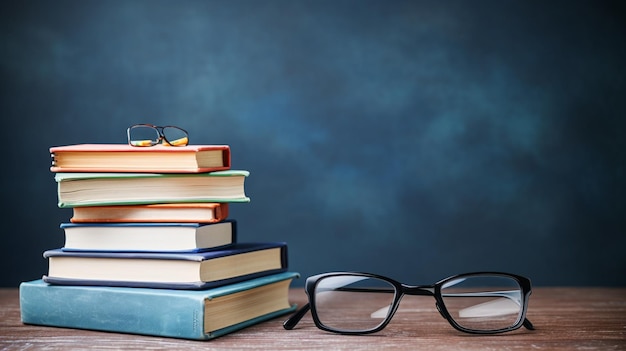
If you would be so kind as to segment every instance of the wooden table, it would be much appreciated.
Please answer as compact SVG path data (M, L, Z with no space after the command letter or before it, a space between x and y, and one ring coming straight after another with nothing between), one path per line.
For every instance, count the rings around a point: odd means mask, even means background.
M428 350L626 350L626 288L564 288L540 287L533 290L527 316L537 329L533 331L522 329L514 332L492 336L480 336L465 334L454 330L437 312L432 297L405 296L399 310L385 330L376 334L365 336L344 336L323 332L315 327L309 314L305 316L296 329L289 331L282 329L282 322L286 317L271 320L210 341L195 341L50 327L23 325L20 320L18 289L0 289L0 350L64 349L183 350L210 349L253 350ZM290 296L292 302L302 305L307 300L302 289L291 289Z

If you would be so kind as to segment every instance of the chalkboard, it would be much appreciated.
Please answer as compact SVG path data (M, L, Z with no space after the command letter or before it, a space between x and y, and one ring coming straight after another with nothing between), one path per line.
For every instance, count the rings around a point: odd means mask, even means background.
M126 143L126 127L136 123L179 126L189 130L191 144L230 144L233 168L251 171L246 187L251 203L231 205L231 217L238 220L240 241L287 241L291 269L305 276L327 271L356 270L384 274L409 283L428 283L455 273L477 270L498 270L527 275L538 285L625 285L626 266L625 187L625 75L626 49L624 6L619 1L281 1L77 1L4 1L0 6L0 106L3 124L2 232L0 284L9 287L47 273L42 251L64 245L60 223L68 220L72 211L58 208L48 147L78 143Z

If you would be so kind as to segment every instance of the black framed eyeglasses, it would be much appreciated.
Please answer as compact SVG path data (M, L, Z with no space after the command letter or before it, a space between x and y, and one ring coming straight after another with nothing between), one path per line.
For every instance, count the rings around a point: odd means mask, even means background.
M189 136L187 131L177 126L157 126L149 124L137 124L130 126L127 130L127 136L129 145L137 147L147 147L154 146L161 143L165 146L185 146L189 144Z
M525 318L531 289L530 279L518 275L498 272L484 272L468 273L451 276L431 285L406 285L387 277L369 273L349 272L335 272L310 276L305 283L305 289L309 302L282 324L287 331L292 329L310 309L315 325L325 331L343 334L366 334L380 331L388 324L397 310L403 295L414 295L433 296L436 301L435 307L445 319L458 331L476 334L492 334L506 332L518 329L523 326L530 330L534 330L532 323Z

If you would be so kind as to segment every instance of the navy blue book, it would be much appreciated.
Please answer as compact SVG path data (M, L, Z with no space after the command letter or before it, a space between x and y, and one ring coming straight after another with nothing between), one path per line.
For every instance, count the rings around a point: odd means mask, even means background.
M162 288L175 289L205 289L234 283L249 279L286 271L288 267L287 256L287 244L283 242L261 242L259 243L238 243L225 248L203 252L185 253L68 251L57 249L45 251L43 256L48 259L49 267L48 275L43 277L44 281L51 284Z
M150 223L63 223L59 226L65 231L65 244L62 250L69 251L148 251L171 252L191 252L206 251L218 248L223 248L236 242L236 223L233 219L215 223L162 223L158 222Z

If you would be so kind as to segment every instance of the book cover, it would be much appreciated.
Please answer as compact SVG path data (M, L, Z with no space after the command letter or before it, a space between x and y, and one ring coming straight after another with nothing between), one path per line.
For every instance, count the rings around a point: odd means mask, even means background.
M49 149L52 159L52 165L50 169L53 172L143 172L166 173L198 173L230 169L231 164L231 154L229 145L190 145L178 147L159 145L148 147L136 147L125 144L77 144L53 147Z
M57 183L58 207L67 208L83 206L128 205L166 203L227 202L250 202L245 193L244 185L245 179L249 176L249 172L244 170L228 170L205 173L184 174L162 173L55 173L55 179Z
M61 223L60 228L64 230L65 238L64 251L115 251L144 252L148 251L167 252L198 252L213 249L223 248L236 242L236 221L231 219L222 222L206 224L193 223Z
M234 244L225 248L203 252L187 253L133 252L66 251L62 249L46 250L43 255L48 259L48 274L42 279L50 284L69 285L78 285L143 287L177 289L203 289L225 285L262 276L286 271L288 267L287 257L287 244L283 242L267 242L253 243L248 242Z
M214 223L223 221L227 219L229 214L229 203L165 203L162 204L128 205L106 206L85 206L73 208L73 216L69 219L73 223L121 223L144 222L173 222L196 223Z
M147 335L199 340L209 340L276 317L294 311L296 306L289 303L288 292L290 282L300 274L293 272L284 272L208 290L180 290L114 287L57 286L48 284L40 280L20 283L20 306L22 323L29 324Z

